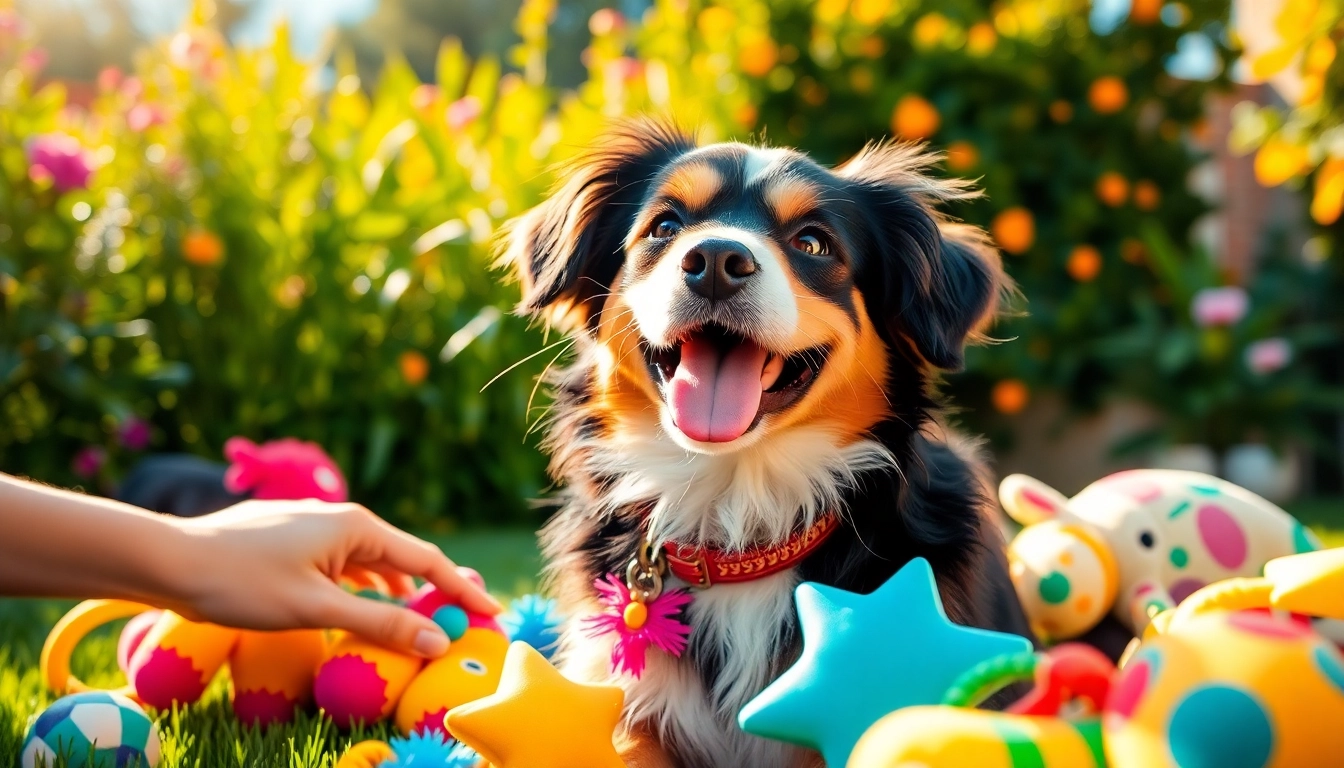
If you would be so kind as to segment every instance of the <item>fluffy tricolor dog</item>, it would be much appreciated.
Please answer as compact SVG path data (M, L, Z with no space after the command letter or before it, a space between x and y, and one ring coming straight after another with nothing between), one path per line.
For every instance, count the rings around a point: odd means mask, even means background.
M798 152L732 143L703 146L661 123L639 122L618 127L570 167L552 197L513 224L504 256L523 284L522 309L574 338L576 361L556 377L556 401L547 439L562 506L542 534L550 578L567 614L580 617L600 611L594 580L614 573L621 578L646 543L671 587L692 587L689 646L679 659L653 649L641 677L612 672L610 638L590 638L576 622L566 631L558 660L571 678L622 684L628 695L622 754L631 766L800 766L820 763L814 753L743 734L734 722L738 710L795 659L801 646L791 594L802 579L868 593L916 555L931 561L951 619L1026 635L976 461L941 438L929 389L931 371L961 366L964 345L993 314L1006 283L996 252L979 229L946 221L935 206L974 194L965 185L925 175L933 159L913 147L873 145L839 167L825 169Z

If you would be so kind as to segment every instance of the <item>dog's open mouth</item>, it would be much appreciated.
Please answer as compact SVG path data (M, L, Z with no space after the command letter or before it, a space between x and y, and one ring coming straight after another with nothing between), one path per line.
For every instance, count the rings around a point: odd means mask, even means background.
M830 350L824 345L785 355L770 351L748 337L711 323L686 333L670 348L655 348L645 344L643 349L648 369L660 388L676 425L687 437L700 442L731 442L746 433L766 414L782 410L800 399L817 377L825 363Z

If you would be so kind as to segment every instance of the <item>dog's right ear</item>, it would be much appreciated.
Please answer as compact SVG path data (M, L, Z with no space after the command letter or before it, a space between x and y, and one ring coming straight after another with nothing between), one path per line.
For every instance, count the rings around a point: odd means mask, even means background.
M518 313L544 319L549 325L565 330L595 326L602 303L618 274L624 258L623 245L652 179L673 160L696 147L694 139L669 124L647 120L620 123L602 136L599 144L561 168L559 183L546 200L508 225L501 241L501 265L510 268L523 288Z

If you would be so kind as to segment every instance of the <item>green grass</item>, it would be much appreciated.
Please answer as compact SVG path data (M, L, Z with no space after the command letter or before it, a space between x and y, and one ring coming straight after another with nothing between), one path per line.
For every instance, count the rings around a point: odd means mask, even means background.
M164 768L331 768L347 746L365 738L386 738L387 726L379 726L366 733L340 732L321 716L309 715L290 725L261 730L239 727L228 708L226 683L221 676L199 704L163 715L159 722L164 736ZM55 699L38 678L38 655L48 630L75 601L0 599L0 768L18 768L17 757L28 720ZM478 569L494 593L509 597L533 590L541 562L532 532L469 532L431 538L459 563ZM79 646L71 662L74 673L89 684L110 687L123 683L114 659L119 622L94 633ZM1344 499L1327 499L1294 504L1288 509L1320 535L1327 546L1344 546Z
M367 738L387 738L387 725L380 725L367 732L341 732L319 715L306 715L294 724L266 729L244 728L232 717L227 698L227 683L221 674L198 704L161 715L159 722L163 737L163 768L332 768L348 745ZM18 756L29 720L56 699L39 678L38 661L43 642L52 625L77 601L8 599L0 598L0 768L19 768ZM506 598L534 590L540 561L533 532L503 531L499 532L472 532L429 537L457 562L478 569L493 593ZM73 674L93 686L115 687L125 683L114 658L122 621L93 632L76 650L71 661Z

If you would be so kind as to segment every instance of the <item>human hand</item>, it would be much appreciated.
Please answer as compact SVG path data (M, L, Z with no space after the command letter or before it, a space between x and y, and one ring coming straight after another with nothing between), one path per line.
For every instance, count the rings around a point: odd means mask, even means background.
M442 656L450 640L432 620L406 608L349 594L336 583L340 577L366 570L380 575L399 597L414 590L413 575L424 578L468 610L493 615L502 610L498 602L460 572L436 547L393 527L359 505L304 501L248 501L204 517L180 521L184 542L179 553L167 553L175 564L173 604L168 606L188 618L248 629L331 628L346 629L387 647L429 657Z

